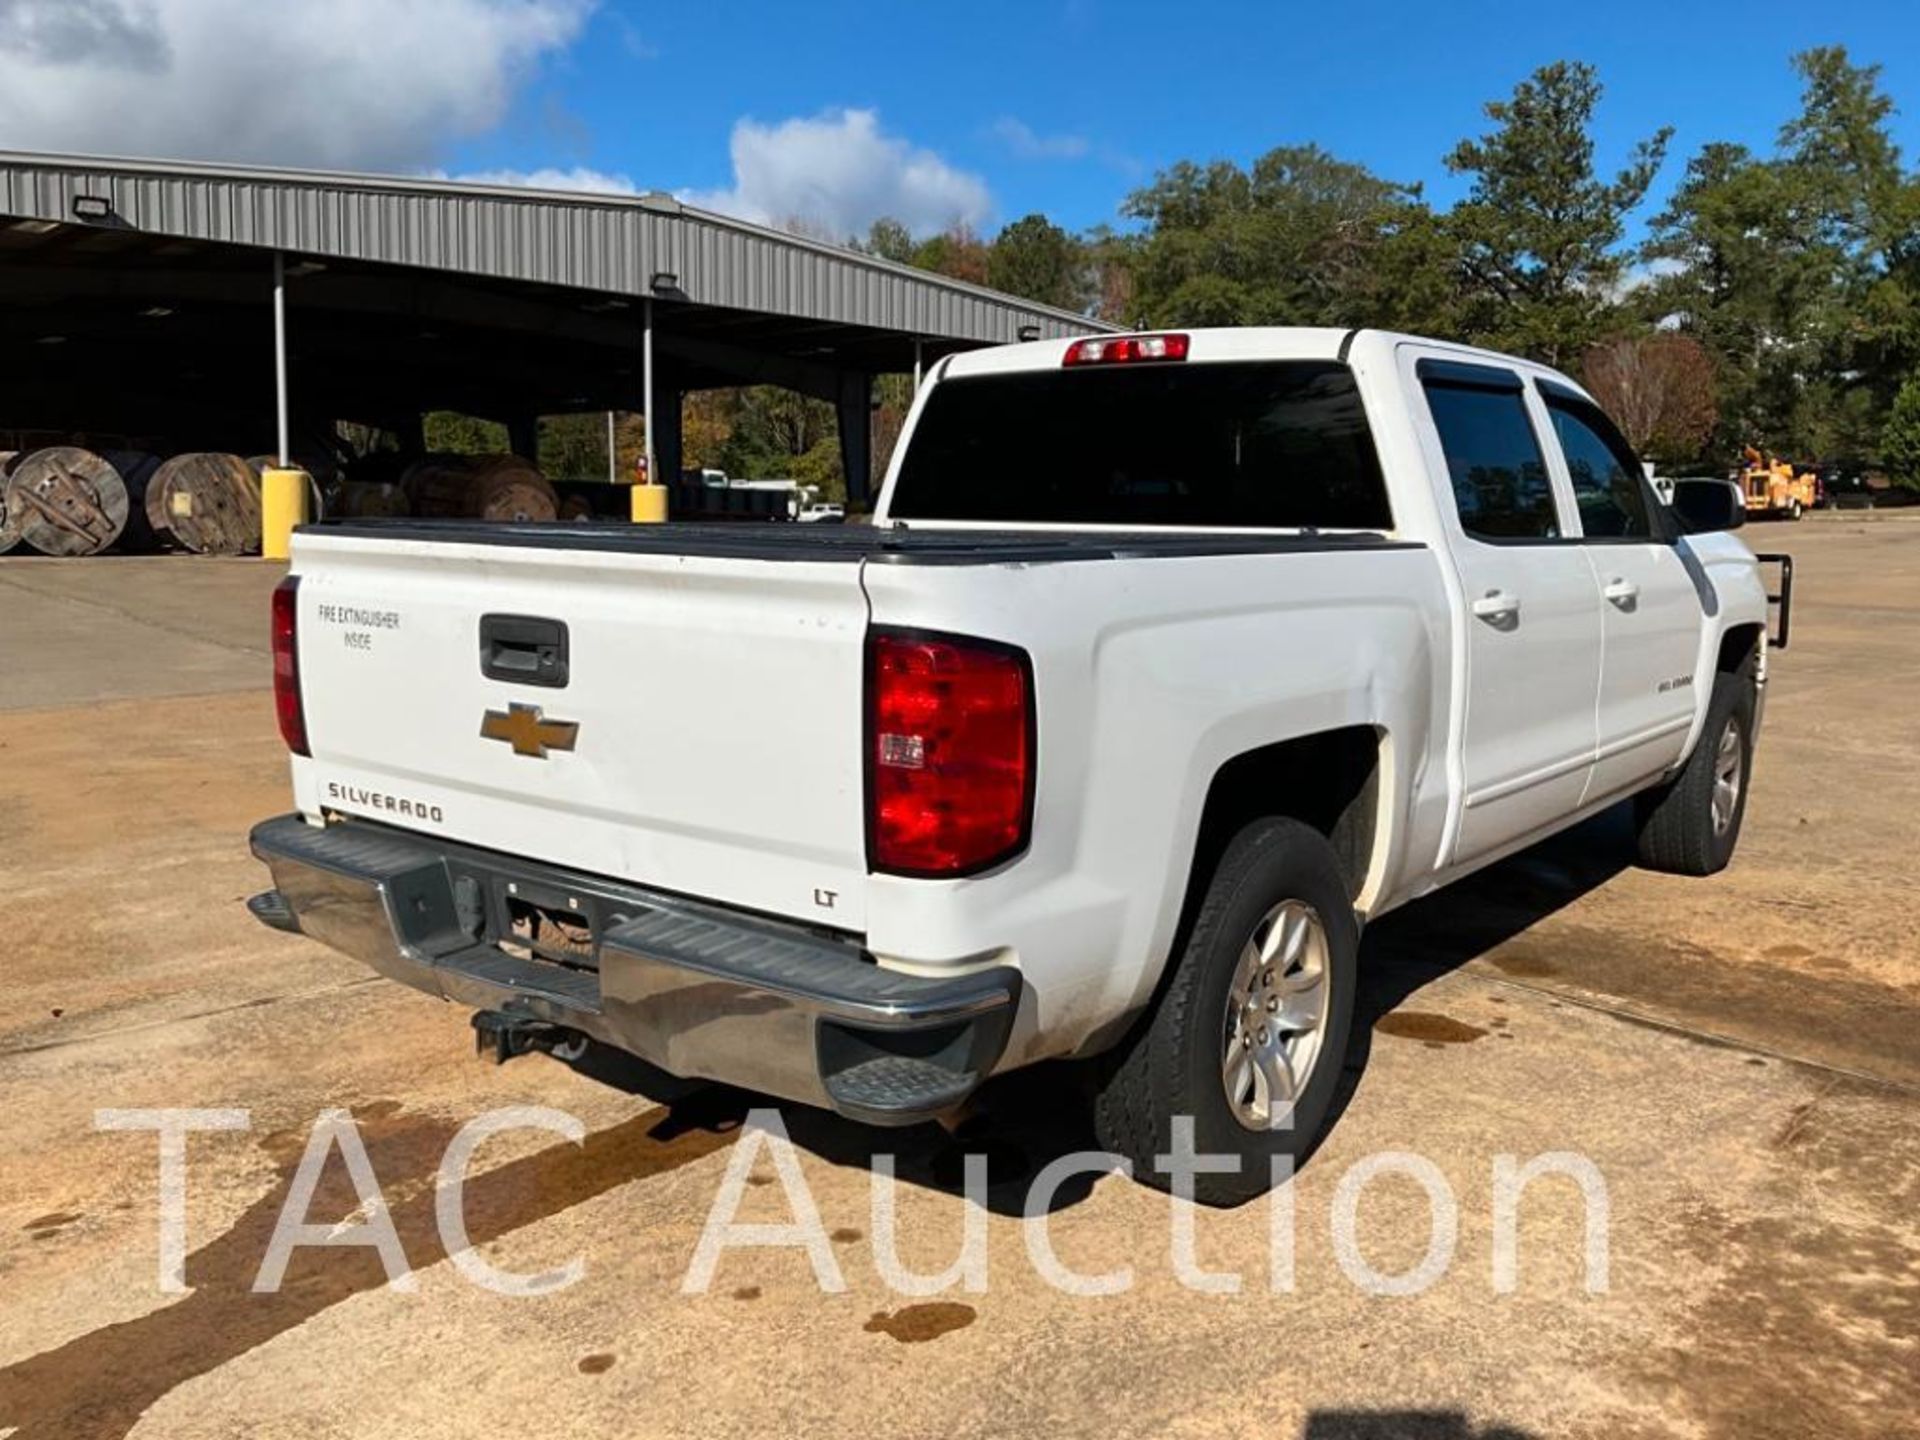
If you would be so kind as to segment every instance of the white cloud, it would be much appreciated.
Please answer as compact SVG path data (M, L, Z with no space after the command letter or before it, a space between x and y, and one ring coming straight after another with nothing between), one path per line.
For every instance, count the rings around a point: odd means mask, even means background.
M882 132L875 110L848 109L766 125L745 117L735 124L730 143L734 184L724 190L683 193L686 202L768 224L789 224L839 237L861 235L878 218L893 217L918 236L959 224L981 227L993 213L990 193L982 178L954 167L933 152Z
M997 120L991 128L992 134L1006 146L1016 158L1027 160L1072 160L1084 158L1090 151L1090 142L1083 136L1072 134L1040 135L1024 122L1008 115Z
M432 165L450 141L497 127L538 64L576 41L596 0L0 0L0 146L358 169L417 170Z
M501 169L460 173L449 176L439 171L432 172L436 178L447 178L468 183L602 194L627 195L639 193L639 186L626 174L599 171L586 167L559 168L546 167L532 170Z

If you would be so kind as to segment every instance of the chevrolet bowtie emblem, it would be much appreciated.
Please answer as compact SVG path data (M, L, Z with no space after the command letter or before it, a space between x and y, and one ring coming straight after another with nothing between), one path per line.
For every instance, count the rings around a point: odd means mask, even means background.
M513 702L506 712L491 710L485 712L480 732L483 738L510 743L515 754L536 758L545 758L550 750L573 751L579 727L576 722L544 719L541 707Z

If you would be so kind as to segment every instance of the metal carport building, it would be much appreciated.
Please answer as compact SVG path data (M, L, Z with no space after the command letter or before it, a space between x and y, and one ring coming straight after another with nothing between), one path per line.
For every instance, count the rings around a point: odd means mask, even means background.
M450 409L506 422L517 449L529 454L536 416L594 410L647 410L656 475L680 470L680 395L717 386L771 382L836 404L852 498L870 489L867 412L874 374L910 371L953 350L1109 328L1093 320L824 243L692 208L665 194L618 196L474 185L450 181L0 152L0 426L169 434L181 448L265 448L290 415L295 430L349 418L408 434L425 410ZM271 321L277 297L285 300L284 340ZM289 377L276 407L275 352Z

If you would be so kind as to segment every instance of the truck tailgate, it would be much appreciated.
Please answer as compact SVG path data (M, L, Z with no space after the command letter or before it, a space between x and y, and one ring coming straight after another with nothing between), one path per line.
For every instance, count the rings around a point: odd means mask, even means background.
M860 740L866 607L858 564L836 557L813 562L366 538L305 531L295 541L300 676L312 758L294 762L300 809L354 815L712 900L850 929L862 929L866 869ZM525 617L566 627L566 683L547 687L482 674L482 617Z

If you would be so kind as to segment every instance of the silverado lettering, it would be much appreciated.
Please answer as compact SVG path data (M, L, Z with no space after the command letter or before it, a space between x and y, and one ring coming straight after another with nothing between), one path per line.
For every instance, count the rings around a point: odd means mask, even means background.
M437 824L444 821L442 808L438 805L329 781L326 786L327 798L340 804L361 809L382 810L403 816L424 819Z

